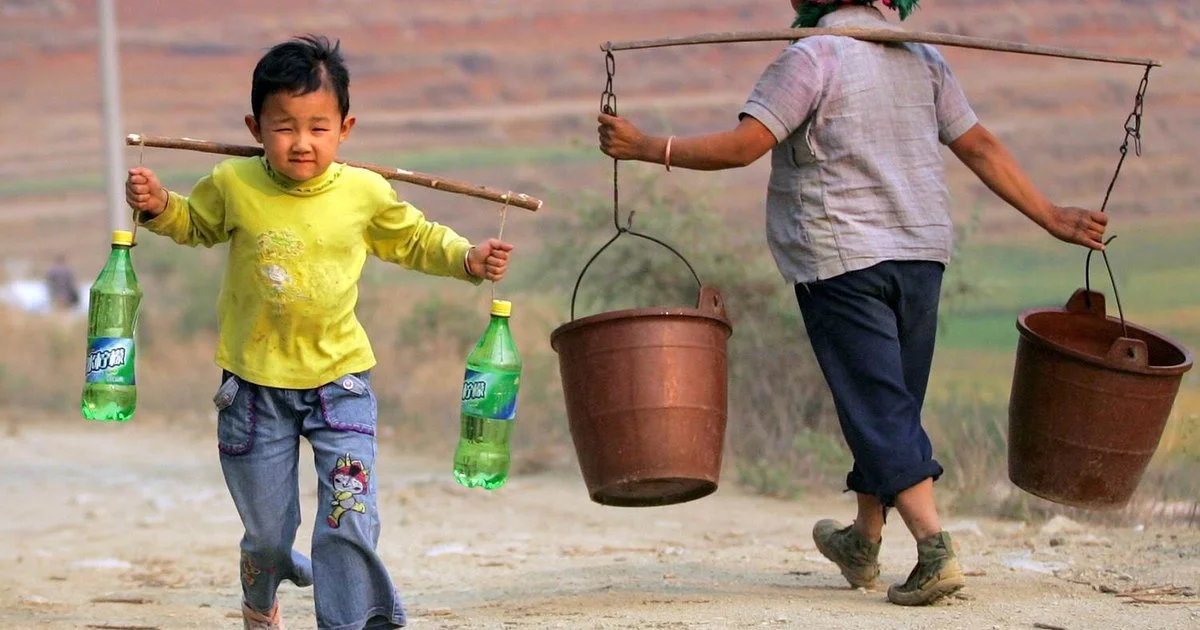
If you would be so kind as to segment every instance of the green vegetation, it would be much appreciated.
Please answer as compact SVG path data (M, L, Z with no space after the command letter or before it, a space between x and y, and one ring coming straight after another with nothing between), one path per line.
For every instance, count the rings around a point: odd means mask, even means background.
M828 394L807 344L792 292L778 277L757 227L738 228L726 222L710 203L710 192L667 188L661 178L622 180L623 198L636 199L633 228L678 248L704 283L720 289L735 329L729 344L728 480L780 498L841 490L849 461ZM926 424L945 470L943 500L958 508L1027 518L1067 511L1014 491L1001 472L1007 469L1007 401L1019 311L1033 306L1062 304L1083 281L1084 252L1042 236L1026 241L985 241L966 228L946 285L941 338L926 408ZM374 380L389 441L451 456L457 429L457 396L466 352L486 327L489 289L420 276L372 261L366 270L358 312L372 338L379 364ZM538 215L539 247L529 247L498 292L515 303L513 331L525 363L514 459L516 472L574 466L551 331L569 319L571 294L583 265L615 232L610 199L585 193L561 192L553 214ZM209 415L217 376L211 361L215 343L215 303L223 270L224 248L188 250L147 234L133 255L146 293L139 362L140 413L168 416ZM1200 222L1165 229L1122 225L1110 250L1127 316L1135 323L1175 337L1191 348L1200 347L1200 279L1193 245ZM82 359L82 325L21 316L0 331L0 341L10 350L0 362L0 398L25 406L65 412L78 395L78 364ZM627 233L597 257L579 287L576 315L655 305L695 305L696 285L685 265L667 249ZM1200 494L1200 395L1195 371L1187 376L1156 461L1143 481L1138 509L1193 503ZM1101 259L1093 260L1093 288L1112 296ZM509 153L505 159L566 159L564 155L534 151ZM433 169L445 155L425 157ZM479 160L502 158L480 151Z

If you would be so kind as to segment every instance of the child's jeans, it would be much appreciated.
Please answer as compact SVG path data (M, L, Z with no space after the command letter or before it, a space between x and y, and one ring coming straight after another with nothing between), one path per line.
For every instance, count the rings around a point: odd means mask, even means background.
M824 280L795 286L795 291L814 353L831 389L843 433L855 462L847 478L847 489L878 498L885 507L893 506L897 494L927 479L937 479L944 471L932 456L932 445L921 423L921 413L931 368L936 335L939 301L944 265L930 261L889 261Z
M286 579L302 586L313 584L317 624L321 630L352 630L399 627L405 625L405 613L390 577L376 551L380 528L375 481L377 401L370 387L369 374L347 375L314 390L281 389L255 385L227 372L214 400L218 409L218 438L223 474L246 531L241 543L241 580L244 600L255 611L271 611L279 584ZM299 438L303 435L313 448L318 480L318 509L313 532L311 561L292 549L301 516L298 482Z

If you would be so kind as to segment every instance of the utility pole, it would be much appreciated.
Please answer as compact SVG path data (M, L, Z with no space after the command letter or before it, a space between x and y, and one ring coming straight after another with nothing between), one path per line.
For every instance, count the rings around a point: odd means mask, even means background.
M111 230L125 230L128 217L123 191L125 176L123 140L121 114L118 39L114 7L115 0L97 0L98 35L98 52L100 71L103 120L102 133L106 159L106 184L109 221Z

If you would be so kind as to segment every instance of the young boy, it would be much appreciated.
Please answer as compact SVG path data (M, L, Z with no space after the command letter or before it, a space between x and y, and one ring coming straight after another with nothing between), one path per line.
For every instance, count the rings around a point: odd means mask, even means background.
M219 300L220 339L215 361L225 372L214 401L219 411L218 438L223 475L245 527L240 561L245 629L283 629L275 592L284 578L300 586L313 585L317 623L322 630L393 628L405 625L404 607L376 550L380 528L375 486L377 402L370 385L369 370L376 364L366 333L356 318L357 285L367 254L432 275L448 276L476 283L500 280L504 275L512 245L493 239L474 247L450 229L427 220L419 210L397 198L389 183L377 174L333 162L337 151L357 121L349 112L348 74L338 47L322 37L308 36L274 46L254 68L248 129L265 150L265 157L229 159L219 164L185 197L165 190L149 168L130 169L125 196L145 228L191 246L230 242L229 260ZM300 518L297 469L300 436L312 445L318 472L320 513L315 521L311 560L292 549Z

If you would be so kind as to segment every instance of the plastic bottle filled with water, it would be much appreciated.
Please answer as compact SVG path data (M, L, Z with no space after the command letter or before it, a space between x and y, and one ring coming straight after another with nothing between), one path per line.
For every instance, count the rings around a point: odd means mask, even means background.
M125 231L114 231L112 237L112 247L107 261L90 291L87 333L88 339L86 374L81 403L81 412L84 418L90 420L123 422L131 418L136 408L137 396L135 380L135 343L134 336L142 295L131 260L130 250L133 245L133 233Z
M509 328L511 302L493 299L488 328L468 357L461 397L461 433L454 457L454 477L462 486L494 489L503 485L508 476L510 460L509 444L516 416L518 391L522 364Z

